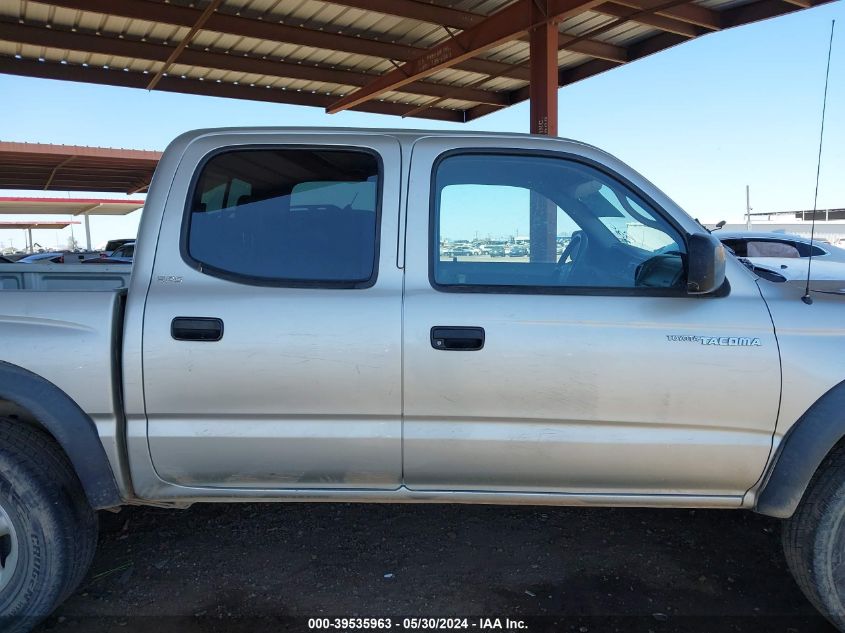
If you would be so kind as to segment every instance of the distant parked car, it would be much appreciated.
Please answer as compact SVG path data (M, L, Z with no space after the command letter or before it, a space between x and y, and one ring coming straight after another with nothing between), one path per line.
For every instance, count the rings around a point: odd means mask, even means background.
M747 258L754 267L754 271L760 274L760 270L769 271L775 275L781 277L787 281L802 281L807 278L808 266L810 264L810 280L815 281L845 281L845 262L827 259L822 257L817 260L814 254L811 265L809 258Z
M134 256L135 242L133 241L125 244L114 250L109 258L111 261L118 261L126 263L132 263Z
M42 253L37 253L30 255L18 260L17 263L24 263L28 264L33 263L43 264L56 263L64 263L64 259L65 253L61 252L46 252Z
M487 254L492 257L505 257L505 250L504 246L500 245L490 245L486 247Z
M509 252L509 256L514 257L518 257L527 256L529 253L528 249L523 246L516 245L512 246Z
M134 256L135 243L133 240L132 242L128 242L115 249L109 257L103 257L85 260L83 263L109 264L132 264Z
M122 246L126 244L135 242L135 238L128 238L124 239L118 239L110 240L106 243L105 247L102 252L102 257L108 257L112 256L115 251Z
M757 258L808 258L812 250L813 258L821 258L831 261L845 262L845 250L825 243L820 244L818 240L814 240L812 247L808 238L783 233L743 231L723 231L719 230L713 232L724 245L729 247L736 256L752 259Z

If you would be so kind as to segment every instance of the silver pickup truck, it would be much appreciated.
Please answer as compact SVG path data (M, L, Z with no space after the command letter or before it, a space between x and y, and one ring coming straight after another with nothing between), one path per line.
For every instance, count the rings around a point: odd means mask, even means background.
M223 129L191 132L176 139L164 153L148 195L128 286L106 274L100 282L66 277L58 289L7 287L0 295L0 613L15 630L30 627L69 595L85 574L96 544L95 510L133 504L181 507L200 501L334 501L639 506L746 509L785 519L786 560L807 596L833 623L845 631L845 441L845 282L818 281L804 300L804 283L749 269L645 178L603 151L578 142L520 135L332 129Z

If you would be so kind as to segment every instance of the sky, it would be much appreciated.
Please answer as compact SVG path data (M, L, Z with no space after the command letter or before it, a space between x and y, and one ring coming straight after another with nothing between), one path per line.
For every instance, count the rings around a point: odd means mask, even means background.
M826 58L831 19L837 19L831 68L818 208L845 208L845 3L840 1L770 20L711 34L565 87L559 91L559 134L607 149L652 181L690 214L704 222L741 222L745 211L745 187L749 184L753 211L812 209L815 182ZM229 126L347 126L528 132L528 103L522 103L464 125L352 112L327 115L321 109L0 75L0 140L163 150L172 138L190 129ZM135 236L140 212L121 218L91 218L92 243L96 246L109 239ZM71 230L35 232L35 240L46 247L65 245ZM0 247L23 246L23 231L0 231ZM84 238L81 225L74 228L76 239Z

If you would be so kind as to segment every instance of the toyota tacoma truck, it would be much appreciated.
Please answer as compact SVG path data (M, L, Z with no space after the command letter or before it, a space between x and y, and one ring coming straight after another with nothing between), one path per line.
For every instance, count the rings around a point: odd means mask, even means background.
M0 269L0 400L0 614L14 631L30 628L73 591L89 567L97 539L96 510L137 503L180 508L197 502L266 501L416 502L744 509L783 519L787 564L812 604L845 631L845 342L845 282L825 280L806 285L727 256L720 242L646 179L604 151L575 141L513 134L274 128L203 130L181 135L164 153L147 196L132 271L81 266L24 287L9 263ZM494 257L484 244L525 248L524 257ZM456 255L442 244L475 243L478 251Z

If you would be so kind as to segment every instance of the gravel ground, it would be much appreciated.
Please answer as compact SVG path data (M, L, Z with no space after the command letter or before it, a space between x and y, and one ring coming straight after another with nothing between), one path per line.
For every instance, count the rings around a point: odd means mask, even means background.
M128 508L118 514L102 513L100 544L91 572L77 592L40 628L39 632L179 632L307 630L307 617L360 617L458 616L524 619L529 631L758 632L806 633L834 631L808 604L789 575L780 549L780 523L748 512L420 505L281 504L199 504L187 510Z

